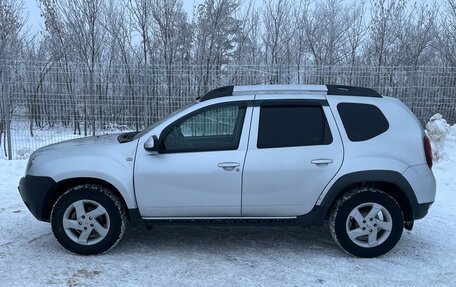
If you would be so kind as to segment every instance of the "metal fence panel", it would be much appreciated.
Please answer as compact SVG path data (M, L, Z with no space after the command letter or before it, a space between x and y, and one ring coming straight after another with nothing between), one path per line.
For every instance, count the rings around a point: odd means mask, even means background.
M408 105L423 124L434 114L439 112L450 122L456 122L456 68L442 67L412 67L326 66L282 66L278 67L239 65L207 66L183 65L166 66L114 65L101 63L92 67L79 63L55 62L27 62L19 61L0 65L1 79L1 110L0 125L1 153L3 158L26 158L33 150L50 143L83 136L129 131L140 130L169 113L187 104L210 89L229 84L244 85L261 84L337 84L369 87L377 89L381 94L398 98Z

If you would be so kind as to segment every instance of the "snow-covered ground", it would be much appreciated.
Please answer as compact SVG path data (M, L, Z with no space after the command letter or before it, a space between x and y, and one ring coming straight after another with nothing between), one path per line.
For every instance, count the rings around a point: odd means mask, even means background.
M373 259L360 259L352 257L341 251L333 241L327 228L270 227L156 227L150 231L140 228L129 228L119 246L104 255L84 257L71 254L62 248L53 237L49 224L36 221L23 203L17 190L17 184L25 169L26 160L8 161L0 160L0 286L41 286L45 285L70 286L287 286L455 286L456 274L456 127L449 127L437 148L442 155L433 168L438 184L437 198L427 217L415 223L414 231L405 231L400 242L393 251L382 257ZM436 127L447 127L441 122L436 122ZM429 125L431 139L434 129Z

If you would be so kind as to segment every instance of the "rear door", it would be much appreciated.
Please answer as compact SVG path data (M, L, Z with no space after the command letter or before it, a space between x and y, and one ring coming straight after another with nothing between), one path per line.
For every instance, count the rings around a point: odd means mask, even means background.
M339 133L326 99L314 100L307 99L273 100L277 95L271 96L264 95L256 97L255 105L253 113L251 130L243 177L242 210L242 216L296 216L308 213L314 206L319 196L325 187L338 171L343 161L343 147Z

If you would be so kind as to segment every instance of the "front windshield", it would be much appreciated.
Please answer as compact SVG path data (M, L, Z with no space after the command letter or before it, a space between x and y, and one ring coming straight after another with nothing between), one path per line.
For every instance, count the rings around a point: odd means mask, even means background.
M141 137L146 134L157 126L164 122L173 116L186 109L196 104L198 102L193 102L179 109L174 111L161 119L157 121L151 125L147 127L134 136L133 140L135 140Z

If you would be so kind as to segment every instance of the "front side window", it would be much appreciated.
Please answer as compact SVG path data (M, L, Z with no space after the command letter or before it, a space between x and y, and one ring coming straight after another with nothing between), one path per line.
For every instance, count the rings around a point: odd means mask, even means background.
M238 148L246 109L245 105L223 105L203 109L192 114L168 128L161 147L164 152L180 152L203 151L230 150L234 150Z
M261 149L266 148L291 147L301 146L320 145L330 144L332 141L332 136L323 110L321 106L305 105L273 105L269 106L261 106L260 115L258 136L257 147Z

